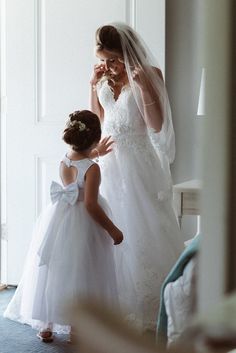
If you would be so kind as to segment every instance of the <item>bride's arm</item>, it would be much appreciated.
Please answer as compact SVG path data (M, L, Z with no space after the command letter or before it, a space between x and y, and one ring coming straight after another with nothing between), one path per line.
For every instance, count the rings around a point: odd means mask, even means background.
M104 67L101 65L95 65L91 80L90 81L90 107L91 111L97 115L102 123L104 116L104 111L99 101L98 95L97 92L97 85L99 81L104 73Z
M96 114L99 118L102 123L104 116L104 111L100 103L98 98L96 84L94 84L91 80L90 85L91 85L90 90L90 108L92 112Z
M164 114L159 98L149 82L145 81L145 77L142 77L142 73L135 69L134 73L135 77L134 76L134 81L136 81L140 89L142 103L143 105L144 119L147 125L152 128L157 132L161 131L162 126L164 118L163 114ZM163 77L161 72L159 69L155 68L155 70L160 79L163 81Z

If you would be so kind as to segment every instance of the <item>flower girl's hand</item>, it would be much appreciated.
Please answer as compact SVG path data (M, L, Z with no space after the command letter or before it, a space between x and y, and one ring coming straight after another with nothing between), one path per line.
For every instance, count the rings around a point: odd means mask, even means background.
M100 141L96 147L96 149L99 153L100 156L103 156L107 154L112 151L112 148L110 148L111 146L114 142L115 141L111 140L111 136L107 136L109 137L105 137L101 140Z
M110 235L114 241L114 245L116 245L120 244L123 240L123 233L116 227L115 226L112 230L112 231L109 232Z

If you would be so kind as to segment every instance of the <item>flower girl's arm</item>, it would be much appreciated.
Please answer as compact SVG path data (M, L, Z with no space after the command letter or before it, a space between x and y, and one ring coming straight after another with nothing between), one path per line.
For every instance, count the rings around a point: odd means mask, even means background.
M122 242L123 238L123 234L113 223L98 203L98 195L100 180L100 170L98 164L93 164L86 173L85 186L84 198L84 202L85 206L91 217L107 231L114 240L114 244L118 244Z

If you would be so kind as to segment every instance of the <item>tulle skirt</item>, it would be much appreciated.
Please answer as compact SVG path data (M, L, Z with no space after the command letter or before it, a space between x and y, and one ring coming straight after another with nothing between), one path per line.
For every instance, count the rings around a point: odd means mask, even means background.
M92 219L85 208L83 202L78 202L73 206L61 201L48 207L37 222L25 265L24 272L16 291L3 316L13 320L28 324L37 329L46 328L50 322L53 331L60 333L68 333L70 329L70 319L66 312L68 306L74 307L81 298L89 298L99 300L119 310L119 306L114 258L114 248L113 241L105 230ZM99 202L108 214L110 212L104 199L100 197Z

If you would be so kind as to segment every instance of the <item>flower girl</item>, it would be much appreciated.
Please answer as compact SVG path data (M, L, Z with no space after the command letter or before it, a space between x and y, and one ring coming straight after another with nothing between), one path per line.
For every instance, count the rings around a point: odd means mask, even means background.
M113 256L113 246L122 242L123 234L113 223L107 215L110 211L106 202L99 194L100 174L99 166L88 157L99 141L101 136L101 128L98 116L87 110L73 112L70 116L63 134L63 139L70 147L69 151L60 162L60 176L62 185L53 181L51 185L51 203L38 219L25 265L23 275L15 293L5 312L4 316L13 320L28 324L39 331L37 335L43 342L52 342L54 333L70 333L70 323L65 314L66 304L75 305L80 298L94 298L98 300L105 300L107 304L118 306L117 286Z

